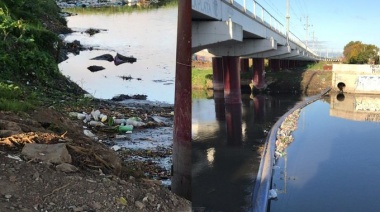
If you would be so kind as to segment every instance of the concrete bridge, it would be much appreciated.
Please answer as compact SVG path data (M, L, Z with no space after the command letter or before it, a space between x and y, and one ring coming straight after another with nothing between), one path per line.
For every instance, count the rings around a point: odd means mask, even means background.
M248 70L250 61L254 68L252 83L256 89L262 89L266 87L264 79L264 59L268 59L270 69L273 71L278 71L282 69L292 68L303 65L309 62L329 59L320 57L285 27L264 8L254 0L252 8L248 8L246 3L250 0L242 0L242 5L233 0L192 0L192 53L207 49L211 54L215 55L213 62L214 90L224 90L226 101L236 102L240 102L240 97L237 84L240 85L239 76L239 72ZM233 95L229 95L232 91Z

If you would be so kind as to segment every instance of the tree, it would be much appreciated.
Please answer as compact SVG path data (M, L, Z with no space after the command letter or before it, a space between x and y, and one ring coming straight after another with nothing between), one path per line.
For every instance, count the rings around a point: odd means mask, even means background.
M364 44L360 41L350 41L344 48L344 53L343 51L344 57L345 57L344 62L350 64L378 64L379 62L379 49L377 46L370 44Z

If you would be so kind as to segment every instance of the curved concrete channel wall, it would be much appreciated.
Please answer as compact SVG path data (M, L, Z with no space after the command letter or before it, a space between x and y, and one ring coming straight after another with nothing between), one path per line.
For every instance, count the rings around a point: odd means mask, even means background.
M271 129L267 137L265 146L262 157L253 192L252 207L251 211L256 212L266 212L268 204L269 196L269 192L271 184L273 166L275 162L275 156L277 132L279 128L286 118L295 111L302 108L315 101L319 99L331 90L331 88L327 88L319 94L311 97L297 104L280 118Z

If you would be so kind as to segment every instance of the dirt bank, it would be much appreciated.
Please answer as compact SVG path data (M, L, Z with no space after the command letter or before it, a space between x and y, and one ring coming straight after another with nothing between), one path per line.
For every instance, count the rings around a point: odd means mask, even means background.
M174 108L169 106L161 107L147 104L127 106L109 101L91 100L85 107L59 106L59 110L54 107L42 107L29 113L0 112L0 187L0 211L190 211L190 202L177 196L161 184L159 176L164 179L171 177L152 161L154 157L160 157L163 153L158 150L145 152L131 150L116 152L110 149L102 140L112 141L119 133L103 131L99 128L90 128L81 120L69 118L68 113L72 111L84 111L90 113L94 108L98 108L104 115L115 116L122 114L129 117L142 117L142 120L146 125L133 131L135 133L147 128L154 130L163 127L171 127L171 123L156 122L152 117L161 116L172 121L171 113ZM52 144L59 143L65 143L72 160L72 164L79 170L72 172L66 172L58 169L58 165L50 162L43 162L34 158L27 158L20 153L26 143ZM84 127L91 130L100 140L94 140L84 135L83 131ZM146 157L146 161L127 160L137 156ZM155 135L151 133L149 142L155 142ZM170 150L167 154L171 154Z

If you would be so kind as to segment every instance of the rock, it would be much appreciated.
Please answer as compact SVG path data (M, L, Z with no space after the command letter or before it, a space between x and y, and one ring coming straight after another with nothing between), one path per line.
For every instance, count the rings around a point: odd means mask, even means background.
M114 61L114 57L110 54L104 54L102 55L101 55L91 59L92 60L105 60L110 62Z
M95 34L100 32L100 29L99 29L90 28L85 31L85 32L91 36Z
M73 210L75 212L79 212L84 211L83 207L74 207Z
M124 180L120 180L119 183L121 185L127 185L128 183Z
M56 166L56 168L57 171L65 172L67 173L74 172L78 171L78 168L70 164L66 163L63 163Z
M112 98L111 100L116 101L121 101L129 99L147 100L145 99L147 99L147 95L141 95L139 94L131 96L123 94L119 94L121 95L118 95Z
M138 201L136 201L135 204L136 207L140 209L140 210L144 208L145 206L142 202Z
M7 199L9 199L13 196L8 194L3 196Z
M18 178L14 175L11 175L9 178L10 183L11 182L15 182L17 179Z
M18 124L14 122L10 121L0 120L0 138L3 138L11 136L17 134L22 133L22 130Z
M143 199L147 198L147 201L154 202L155 200L155 196L153 194L149 193L147 193L146 197Z
M39 172L35 172L32 177L34 180L38 180L40 177L40 176Z
M88 66L90 67L86 68L92 72L95 72L100 71L106 69L102 66L98 66L94 65L92 66Z
M131 57L127 57L122 55L118 53L117 54L114 58L114 64L117 66L124 63L132 63L136 62L137 59L132 56Z
M90 205L93 209L99 210L103 207L102 206L99 202L95 202L95 201Z
M22 150L21 154L25 156L28 159L36 159L45 162L50 162L55 164L70 163L72 162L72 159L66 147L66 144L62 143L54 144L45 144L27 143Z
M143 202L146 203L144 202L148 202L148 197L147 196L143 198Z

